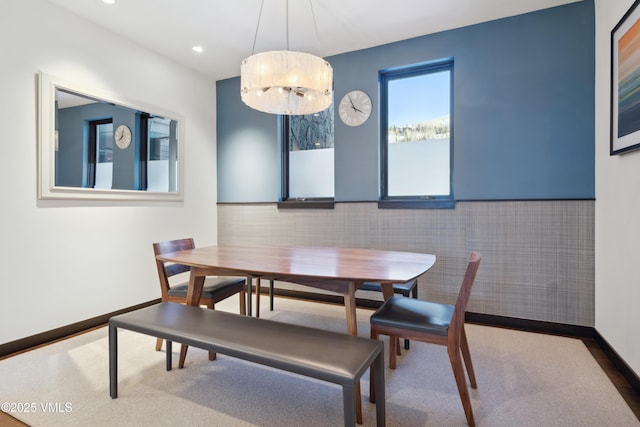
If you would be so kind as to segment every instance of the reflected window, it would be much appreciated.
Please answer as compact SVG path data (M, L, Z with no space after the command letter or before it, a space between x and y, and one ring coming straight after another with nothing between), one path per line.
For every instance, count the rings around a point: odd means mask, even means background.
M147 187L147 191L175 191L177 168L177 148L175 142L175 121L161 117L151 117L147 119L148 138Z
M109 189L112 187L113 173L113 144L114 140L113 133L113 124L111 119L95 121L89 122L89 151L88 168L90 172L88 177L89 187L105 189Z

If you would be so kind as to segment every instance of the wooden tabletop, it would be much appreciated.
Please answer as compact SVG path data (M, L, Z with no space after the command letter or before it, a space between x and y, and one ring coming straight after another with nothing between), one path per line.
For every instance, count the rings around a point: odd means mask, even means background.
M158 259L205 269L215 269L225 274L258 277L269 277L303 281L316 279L358 282L402 283L414 279L429 270L434 264L436 259L434 255L420 253L366 249L312 246L267 246L245 245L223 246L205 247L158 255Z

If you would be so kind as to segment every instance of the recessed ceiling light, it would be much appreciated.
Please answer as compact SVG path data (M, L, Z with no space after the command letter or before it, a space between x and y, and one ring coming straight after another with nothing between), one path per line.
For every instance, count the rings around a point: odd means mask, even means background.
M115 4L116 0L102 0L103 2L103 3L111 5Z
M201 46L196 46L198 45L194 46L193 45L192 49L194 52L201 53L203 52L203 47Z

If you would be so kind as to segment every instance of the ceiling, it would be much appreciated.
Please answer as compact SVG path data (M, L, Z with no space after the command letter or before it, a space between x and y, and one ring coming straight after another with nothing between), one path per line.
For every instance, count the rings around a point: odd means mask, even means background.
M264 0L259 29L256 36L262 0L117 0L114 5L107 5L101 0L47 0L52 3L130 40L217 80L239 75L241 60L251 54L255 36L255 52L287 49L287 14L288 18L289 50L301 51L324 57L406 39L418 36L574 2L577 0L311 0L291 0L287 6L287 0ZM190 49L195 45L203 46L203 53L197 53Z

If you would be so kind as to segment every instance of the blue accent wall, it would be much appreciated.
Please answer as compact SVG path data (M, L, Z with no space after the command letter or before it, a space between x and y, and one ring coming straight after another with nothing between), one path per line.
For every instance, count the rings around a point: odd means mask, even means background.
M326 58L334 68L334 103L338 102L346 92L359 88L372 97L374 113L363 126L351 128L335 120L335 201L377 201L379 192L378 171L379 152L378 87L378 70L451 57L454 61L454 197L459 200L591 199L595 197L595 145L594 123L595 105L595 17L593 0L579 2ZM280 166L276 116L251 110L240 101L239 78L217 81L218 202L258 202L279 200Z
M277 119L275 115L259 112L248 107L240 99L240 78L217 81L216 93L217 107L217 186L219 202L276 202L280 196L280 162Z

